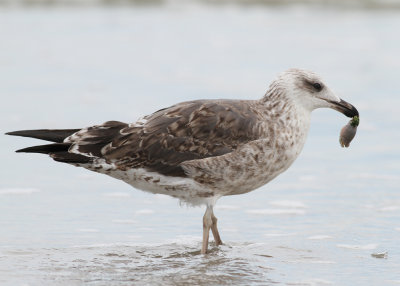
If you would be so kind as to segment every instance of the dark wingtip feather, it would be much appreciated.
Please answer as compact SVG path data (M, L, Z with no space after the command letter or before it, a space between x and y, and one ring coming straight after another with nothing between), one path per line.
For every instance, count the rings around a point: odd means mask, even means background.
M70 153L66 151L64 152L51 153L50 155L55 161L60 162L74 164L83 164L92 162L92 158L78 154Z
M19 136L18 133L18 131L15 131L11 132L6 132L5 135Z
M69 148L71 144L69 143L57 143L53 144L50 144L34 146L21 149L20 149L15 152L20 153L38 153L47 154L55 152L67 151Z
M36 130L25 130L15 131L4 133L7 135L15 136L28 137L54 142L62 143L66 137L67 137L80 130L81 129L65 129L55 130L43 129L40 129Z
M37 151L37 147L41 147L39 146L32 146L34 147L29 147L21 149L14 151L17 153L40 153L47 154L47 153L43 151L41 153L38 149Z

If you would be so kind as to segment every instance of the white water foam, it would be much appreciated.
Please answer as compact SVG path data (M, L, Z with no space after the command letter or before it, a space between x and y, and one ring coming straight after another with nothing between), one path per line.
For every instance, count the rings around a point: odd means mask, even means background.
M155 212L154 210L150 209L140 209L142 210L137 210L135 213L135 214L140 215L147 215L154 214Z
M327 235L315 235L313 236L307 237L307 239L312 240L322 240L327 239L331 239L334 237Z
M255 209L246 211L246 213L250 214L261 215L304 215L305 213L305 211L300 209L285 209L281 208L283 209Z
M3 188L5 189L0 189L0 195L29 195L31 194L40 192L40 190L35 188Z
M342 248L357 250L372 250L377 248L378 244L372 244L358 245L342 244L338 244L337 247Z
M290 208L306 208L307 206L303 203L299 201L281 200L277 201L273 201L268 204L279 207Z

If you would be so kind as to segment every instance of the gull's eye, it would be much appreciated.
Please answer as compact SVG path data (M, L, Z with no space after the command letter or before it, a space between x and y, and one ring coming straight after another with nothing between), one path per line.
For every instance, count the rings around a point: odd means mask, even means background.
M322 85L319 83L317 82L313 84L314 89L319 92L320 91L322 90Z

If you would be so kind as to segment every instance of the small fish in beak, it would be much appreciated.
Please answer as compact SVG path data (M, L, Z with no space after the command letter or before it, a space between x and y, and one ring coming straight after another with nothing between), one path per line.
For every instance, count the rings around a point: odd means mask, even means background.
M355 115L341 130L339 140L341 146L346 148L349 147L350 143L353 139L355 136L357 129L358 124L359 126L359 116Z

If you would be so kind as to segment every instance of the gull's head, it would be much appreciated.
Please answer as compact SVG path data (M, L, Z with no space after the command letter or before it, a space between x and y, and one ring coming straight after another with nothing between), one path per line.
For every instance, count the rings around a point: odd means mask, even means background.
M289 69L279 75L277 79L270 85L270 91L275 93L288 99L294 101L296 105L309 112L318 108L332 108L342 113L348 117L358 116L359 114L356 108L352 105L336 96L319 76L313 72L299 69Z

